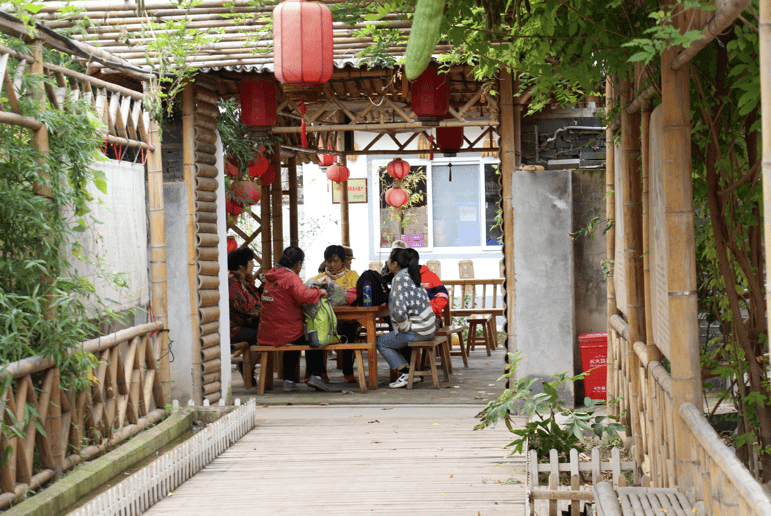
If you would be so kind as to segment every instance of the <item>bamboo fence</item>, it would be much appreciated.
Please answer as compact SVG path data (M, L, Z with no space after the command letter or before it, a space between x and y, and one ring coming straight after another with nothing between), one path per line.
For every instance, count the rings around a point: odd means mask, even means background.
M0 436L0 450L11 445L11 452L0 472L0 508L6 508L14 501L60 476L63 472L125 440L158 421L166 415L161 373L158 368L164 324L150 323L84 342L81 349L97 356L98 366L88 375L92 378L90 389L79 391L62 386L59 370L50 358L30 357L6 366L5 374L13 377L10 387L0 398L0 407L7 422L11 412L24 426L24 436L18 437ZM38 431L38 425L45 430L45 434Z

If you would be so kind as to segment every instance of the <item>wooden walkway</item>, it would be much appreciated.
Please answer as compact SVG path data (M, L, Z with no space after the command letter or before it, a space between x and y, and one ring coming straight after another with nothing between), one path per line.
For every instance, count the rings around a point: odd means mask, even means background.
M414 405L370 406L265 407L258 409L259 425L172 494L145 513L149 515L264 515L281 514L304 515L355 515L362 514L417 515L519 516L525 514L525 456L505 457L508 451L501 448L512 439L504 424L494 429L473 431L479 406L418 406Z

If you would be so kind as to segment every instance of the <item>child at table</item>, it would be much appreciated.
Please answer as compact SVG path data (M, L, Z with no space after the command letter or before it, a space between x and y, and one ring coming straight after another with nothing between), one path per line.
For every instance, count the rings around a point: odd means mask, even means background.
M348 301L349 305L356 297L356 286L359 275L345 266L346 256L345 248L340 245L331 245L326 248L324 253L325 267L324 272L314 277L314 281L326 280L335 282L349 292ZM346 321L338 324L337 331L340 336L345 338L347 342L355 342L361 324L355 321ZM343 350L342 355L344 380L349 383L357 383L358 379L353 375L353 368L354 354L352 350Z
M389 303L389 312L395 330L377 338L377 347L392 369L399 373L397 380L388 386L392 388L406 387L408 381L409 365L399 350L408 346L409 342L433 339L436 331L436 318L430 304L426 291L422 286L418 265L410 262L410 254L407 249L393 249L388 261L389 269L394 275ZM413 382L420 381L418 376Z

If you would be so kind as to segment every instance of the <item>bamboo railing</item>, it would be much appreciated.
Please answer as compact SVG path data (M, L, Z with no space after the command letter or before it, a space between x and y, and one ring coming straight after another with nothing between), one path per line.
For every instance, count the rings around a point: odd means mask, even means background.
M697 501L703 500L708 514L747 516L771 514L771 500L760 485L723 442L704 417L701 409L688 402L676 407L673 398L672 377L658 360L649 360L650 348L640 341L630 345L628 325L618 314L610 317L610 329L608 338L607 383L608 400L622 398L622 402L608 406L611 415L634 412L640 414L641 433L630 436L633 455L642 459L637 462L643 473L642 484L657 487L677 487L675 464L675 433L676 417L688 430L687 438L691 448L690 461L691 477L696 480L693 495ZM634 358L639 365L633 368Z
M32 357L7 365L0 377L11 375L13 379L7 391L0 396L0 409L6 424L12 423L11 412L24 426L24 436L11 438L6 432L0 433L0 451L10 445L12 450L0 472L0 509L6 508L15 500L51 481L63 472L121 442L160 420L166 414L160 366L163 323L148 323L82 343L82 350L94 354L98 361L95 369L88 373L90 388L79 392L62 385L60 371L49 357Z

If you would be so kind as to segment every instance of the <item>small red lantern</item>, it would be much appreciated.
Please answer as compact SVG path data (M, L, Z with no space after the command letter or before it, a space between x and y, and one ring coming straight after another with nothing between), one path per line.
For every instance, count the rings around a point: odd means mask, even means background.
M350 172L348 168L344 166L339 163L335 163L327 169L326 174L327 178L335 182L342 182L347 181L350 176Z
M396 158L388 163L386 167L387 173L392 177L396 179L402 179L407 176L410 172L410 164L400 158Z
M240 200L242 204L253 205L260 201L261 195L261 191L260 187L251 181L245 180L237 182L233 188L232 191L236 199Z
M266 128L266 129L275 125L277 116L276 107L276 95L275 84L272 78L265 76L258 75L242 79L240 83L241 105L241 118L243 122L247 127Z
M237 162L234 158L230 157L225 160L225 174L229 177L234 177L232 178L238 177L239 173L239 167Z
M231 215L237 216L242 213L243 207L240 201L235 199L227 198L226 201L226 212Z
M272 166L269 165L266 171L260 176L262 180L262 185L267 186L272 184L276 177L276 173Z
M270 167L270 163L266 156L261 152L255 157L249 165L248 171L249 177L252 180L263 175Z
M386 203L392 206L397 208L403 206L409 202L409 193L405 189L399 188L391 188L385 192L385 197Z
M282 83L325 83L331 78L334 66L333 59L333 24L331 10L321 2L300 0L285 0L273 9L273 40L274 72L276 79Z
M418 119L426 125L437 125L447 112L449 108L449 91L447 83L447 74L438 74L438 65L430 64L422 74L413 82L412 89L412 110L416 114Z
M229 253L238 248L238 245L234 236L228 236L227 239L227 253Z
M464 131L462 126L456 127L437 127L436 132L436 142L439 149L443 152L445 156L455 156L462 147L464 139Z
M329 154L319 154L319 167L328 167L334 164L335 155ZM327 149L332 150L331 144L327 144Z

